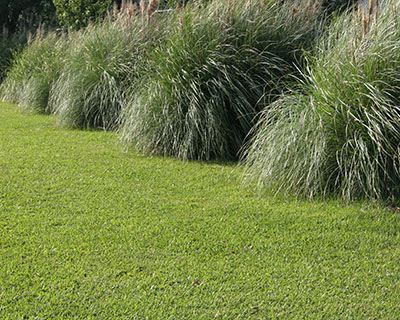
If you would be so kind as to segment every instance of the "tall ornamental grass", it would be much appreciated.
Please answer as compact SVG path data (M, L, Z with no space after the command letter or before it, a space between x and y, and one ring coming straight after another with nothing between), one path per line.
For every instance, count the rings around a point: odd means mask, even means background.
M61 70L65 62L65 58L67 50L67 45L66 40L55 33L49 33L45 35L39 30L34 38L21 50L16 53L13 58L7 74L7 78L2 84L0 90L2 99L18 104L30 112L45 113L50 113L48 101L51 88L60 75Z
M2 29L2 33L0 35L0 84L6 76L7 70L10 66L14 52L19 50L25 44L26 40L26 33L22 32L16 33L9 35L8 30L4 24Z
M344 14L328 31L327 35L320 41L315 57L310 59L310 63L299 89L277 101L264 111L246 152L244 161L248 176L258 181L260 187L276 190L281 189L309 196L322 195L338 195L348 200L363 198L398 201L400 194L400 23L399 7L400 1L385 1L385 7L380 9L379 4L371 2L369 8L360 8L358 12Z
M51 104L53 112L59 115L59 120L62 125L74 128L94 128L115 129L118 125L119 115L121 111L127 87L131 87L140 74L147 53L157 42L163 30L156 22L151 29L145 18L134 14L121 17L114 21L110 20L94 26L90 26L83 32L70 41L71 53L68 62L63 69L61 75L51 93Z
M318 9L310 5L279 4L275 1L258 1L227 0L229 1L211 1L205 8L190 4L183 10L177 12L166 40L152 52L149 58L149 65L136 92L129 101L122 115L122 126L120 133L124 142L146 152L179 157L183 159L236 159L245 138L254 123L254 118L260 109L261 102L271 101L282 91L288 75L296 73L302 58L303 50L309 49L318 28Z

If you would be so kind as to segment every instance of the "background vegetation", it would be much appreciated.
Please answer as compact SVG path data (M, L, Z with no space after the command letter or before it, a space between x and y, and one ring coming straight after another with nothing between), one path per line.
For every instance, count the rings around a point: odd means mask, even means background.
M97 21L105 16L112 6L112 0L53 0L56 10L58 20L59 24L65 28L79 29L88 25L89 22L93 22Z
M54 26L54 16L55 8L53 2L50 0L24 0L14 1L0 0L0 26L7 29L10 34L21 31L25 27L30 25L34 28L37 28L39 24L45 24L48 26Z
M1 29L0 42L0 82L4 79L6 72L10 65L13 55L24 47L28 40L39 27L40 30L54 28L58 25L55 16L55 8L51 0L32 1L32 0L11 1L1 0L0 3L0 25Z

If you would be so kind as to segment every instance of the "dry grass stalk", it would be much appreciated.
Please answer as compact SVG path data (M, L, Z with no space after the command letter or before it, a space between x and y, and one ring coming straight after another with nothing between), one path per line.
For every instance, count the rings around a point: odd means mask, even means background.
M147 10L147 20L149 21L151 17L157 9L158 7L158 1L156 0L150 0L149 3Z
M365 36L370 30L372 25L377 23L377 17L379 10L379 0L369 0L368 6L367 10L366 8L365 10L359 2L358 9L359 15L361 15L361 20L363 28L363 36Z
M376 1L372 0L369 0L368 12L370 17L372 16L373 9L374 3Z
M177 2L176 10L177 9L184 9L186 6L188 2L188 0L181 0Z
M378 18L378 14L380 10L380 1L378 0L376 0L376 5L374 19L375 23L376 23Z
M122 14L126 11L127 5L127 4L126 0L122 0L120 9L120 13Z
M128 13L128 17L131 18L135 17L137 13L137 5L135 4L131 4L133 5L129 7Z
M44 34L44 30L41 24L39 24L38 29L37 27L35 38L37 41L41 39L42 37L43 39Z
M362 17L362 12L363 12L361 4L361 2L358 2L357 10L358 16L358 20L361 21Z
M4 25L3 23L2 31L2 35L3 39L6 39L8 36L8 30L5 23Z
M32 43L32 35L30 31L29 31L27 35L27 43L28 45Z
M228 0L227 6L227 10L225 11L230 12L231 8L231 2L232 1Z
M368 12L369 20L371 21L372 16L374 12L374 9L376 4L376 0L369 0L368 5Z
M69 25L67 30L68 38L70 41L72 38L72 33L71 28Z
M320 9L322 2L321 0L304 0L299 3L299 7L307 10L312 13L315 13L320 10ZM300 10L298 9L296 13Z
M146 0L140 0L140 7L141 15L143 16L145 15L146 7Z
M350 45L350 49L352 53L353 58L353 62L355 62L355 59L354 48L357 48L359 41L363 37L358 33L358 29L356 28L353 29L354 33L354 38L353 36L354 41L353 44ZM359 21L362 21L362 13L361 4L359 3L357 8L355 9L353 9L353 14L352 21L353 25L357 25Z
M119 14L118 6L116 2L114 2L113 5L113 15L114 19L117 19Z
M358 19L357 20L358 12L358 11L354 9L352 11L352 18L353 22L357 21Z
M364 10L362 13L362 20L363 32L363 36L364 36L368 33L369 21L369 14L368 16Z
M121 2L121 6L119 10L118 11L118 6L115 2L114 4L113 11L113 15L114 19L116 19L122 16L126 17L129 19L131 19L136 16L137 11L137 7L136 2L133 2L133 0L124 0ZM128 20L123 20L126 21Z
M369 4L368 13L369 17L368 18L369 24L369 28L375 21L376 23L376 16L374 16L374 12L376 12L377 6L377 0L369 0Z
M178 22L181 29L183 29L183 26L182 17L180 14L179 17Z

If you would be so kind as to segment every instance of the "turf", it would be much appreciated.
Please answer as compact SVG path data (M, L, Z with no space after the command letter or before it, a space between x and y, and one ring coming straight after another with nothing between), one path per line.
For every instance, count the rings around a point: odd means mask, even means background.
M14 105L0 104L0 319L266 319L270 318L345 319L393 319L400 315L400 216L397 212L366 203L346 205L334 200L313 202L281 197L257 197L251 188L241 186L241 169L226 163L183 162L176 160L123 152L115 133L99 131L69 131L55 127L55 117L21 114Z

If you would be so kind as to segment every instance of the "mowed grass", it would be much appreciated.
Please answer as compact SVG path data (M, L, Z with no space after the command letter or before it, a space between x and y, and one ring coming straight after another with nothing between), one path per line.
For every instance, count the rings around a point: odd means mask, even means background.
M389 209L381 209L369 203L345 205L333 200L323 202L256 196L252 189L241 185L241 169L231 164L187 162L166 158L150 157L123 152L115 133L99 131L68 131L54 126L56 119L50 116L22 115L14 105L0 104L0 319L266 319L270 318L341 319L396 319L400 313L400 214Z

